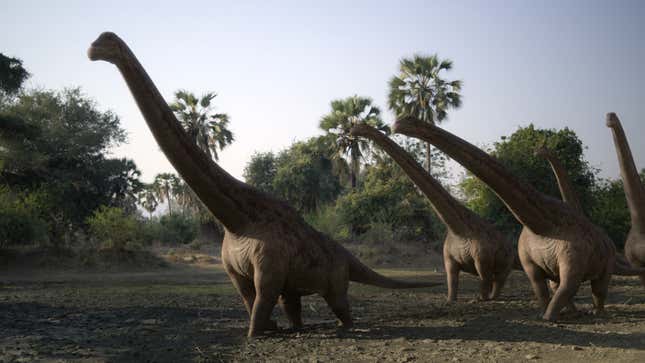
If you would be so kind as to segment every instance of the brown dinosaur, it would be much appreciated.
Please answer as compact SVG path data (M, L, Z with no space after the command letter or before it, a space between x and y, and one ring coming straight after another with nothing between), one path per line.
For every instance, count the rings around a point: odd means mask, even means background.
M347 291L349 281L389 288L411 288L435 286L440 284L396 281L380 275L363 264L342 246L308 225L292 207L235 179L192 143L152 81L127 45L114 33L107 32L100 35L87 51L90 60L103 60L116 65L126 82L158 144L171 163L213 214L226 227L222 247L222 261L250 316L249 337L277 327L270 317L278 298L293 328L302 327L301 308L301 296L316 293L324 298L345 328L352 327Z
M364 123L358 123L351 128L350 134L371 140L392 157L429 200L433 209L448 229L443 248L443 256L448 286L448 301L455 301L457 297L458 281L460 270L476 275L481 279L479 300L497 299L513 264L515 253L512 242L489 223L464 206L444 189L438 181L434 178L411 156L402 148L391 139L378 130Z
M606 117L606 125L611 129L620 167L624 188L626 198L630 213L631 221L631 227L625 243L625 256L632 266L639 267L645 267L645 186L641 183L626 136L619 119L615 113L608 113ZM639 275L642 285L645 286L645 272Z
M609 283L615 263L616 247L605 232L591 223L586 217L564 202L540 192L530 185L521 182L504 168L497 160L468 142L436 126L425 124L418 120L410 117L404 117L396 122L393 128L395 132L421 139L434 145L469 170L492 189L523 226L518 245L518 251L521 262L540 304L544 311L543 318L550 321L557 320L562 309L569 304L583 281L590 280L595 313L603 311ZM560 284L550 300L546 280L556 281Z
M563 201L568 204L580 213L584 215L584 211L566 170L554 152L543 145L536 150L535 154L543 158L549 162L556 177L557 182L561 195ZM613 273L617 275L628 276L641 275L645 273L645 269L641 268L635 268L631 266L624 256L617 254L616 257Z

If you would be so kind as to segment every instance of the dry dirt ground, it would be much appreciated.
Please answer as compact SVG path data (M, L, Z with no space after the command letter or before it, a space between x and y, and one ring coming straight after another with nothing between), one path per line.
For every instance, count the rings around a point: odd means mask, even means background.
M477 279L461 274L460 302L451 304L445 302L446 286L430 289L393 291L354 284L350 285L350 298L357 329L347 332L338 331L333 316L320 297L312 296L303 299L305 329L298 332L283 330L258 339L247 340L245 336L248 320L241 302L219 264L183 265L150 272L109 273L15 272L0 271L0 362L150 362L217 361L394 362L495 362L541 361L574 362L645 362L645 290L635 278L613 277L606 315L569 317L556 324L541 321L525 276L519 272L513 272L500 302L473 302L477 289ZM431 268L406 269L387 268L379 271L390 276L445 282L443 274ZM587 282L579 292L576 302L581 309L590 310L590 290ZM285 316L277 307L274 314L281 327L287 327Z

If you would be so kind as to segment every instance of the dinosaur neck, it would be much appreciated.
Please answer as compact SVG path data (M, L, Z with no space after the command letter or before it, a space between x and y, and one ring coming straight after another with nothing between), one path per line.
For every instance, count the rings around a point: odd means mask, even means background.
M642 184L634 162L630 148L620 121L616 117L615 124L610 127L612 131L615 146L617 154L626 197L630 212L631 218L632 228L637 228L642 231L645 231L645 188Z
M550 164L553 171L555 175L562 198L565 203L567 203L578 212L583 213L583 210L581 205L566 171L563 165L562 165L557 157L549 152L545 157Z
M242 183L235 179L206 156L189 138L145 70L127 46L123 43L124 60L117 65L125 80L159 146L173 166L218 220L228 229L233 232L241 230L249 221L248 215L244 213L245 202L239 198L245 188Z
M549 208L546 197L529 185L521 183L518 179L511 174L495 159L475 146L456 136L435 126L422 123L421 121L411 118L404 118L396 122L394 126L395 132L420 139L434 145L474 174L491 188L520 222L537 234L545 234L555 229L560 218L557 208Z
M433 209L446 226L454 233L460 235L466 234L470 232L469 220L473 218L478 218L469 210L462 205L447 192L436 179L431 176L417 161L391 139L372 127L364 124L360 124L353 127L351 131L352 135L361 136L366 138L374 142L392 158L405 172L427 197L431 203Z

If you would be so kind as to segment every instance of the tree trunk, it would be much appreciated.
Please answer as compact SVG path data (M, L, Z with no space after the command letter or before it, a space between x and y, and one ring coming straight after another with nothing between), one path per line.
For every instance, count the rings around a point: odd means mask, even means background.
M172 216L171 201L170 193L171 192L167 191L166 195L168 203L168 207L169 215Z
M432 164L431 166L432 160L432 154L431 145L430 143L426 143L426 169L429 175L430 173L431 175Z

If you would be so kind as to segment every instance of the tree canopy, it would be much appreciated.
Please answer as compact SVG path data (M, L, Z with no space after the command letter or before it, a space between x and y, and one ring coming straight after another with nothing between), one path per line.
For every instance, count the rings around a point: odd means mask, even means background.
M212 113L214 107L211 103L217 94L213 92L204 93L199 99L191 92L184 90L180 90L175 93L175 101L170 104L170 107L173 111L193 142L209 156L215 160L218 160L218 151L223 149L234 141L234 134L228 129L229 117L226 113Z
M531 124L526 127L521 127L508 137L502 137L499 142L494 143L491 153L508 171L524 182L529 183L540 191L557 198L561 198L554 173L546 160L533 154L540 145L546 145L561 161L568 173L575 190L584 209L588 210L592 203L592 191L595 184L595 171L585 159L583 143L571 129L566 128L558 130L552 129L540 129ZM465 196L469 207L479 214L493 222L502 230L509 233L519 233L520 225L495 194L482 182L468 173L460 185Z

